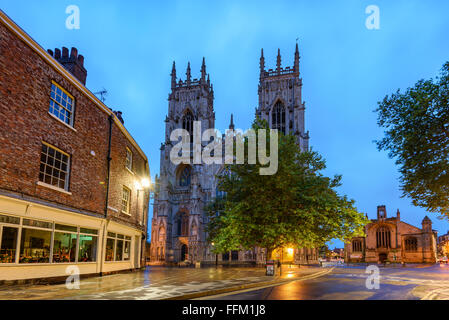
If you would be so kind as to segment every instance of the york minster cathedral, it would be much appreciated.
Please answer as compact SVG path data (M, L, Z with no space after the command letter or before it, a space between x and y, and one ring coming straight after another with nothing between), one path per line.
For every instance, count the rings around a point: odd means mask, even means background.
M213 198L220 195L217 185L217 177L223 169L223 165L215 164L183 164L175 165L170 159L170 152L174 145L170 139L171 131L181 128L193 135L193 121L201 121L201 131L215 127L214 98L214 89L203 58L200 79L192 79L190 65L188 63L185 81L178 79L174 62L171 74L171 91L169 95L168 113L165 122L165 140L160 149L160 175L157 179L152 224L150 258L152 262L169 264L187 261L191 263L200 262L204 264L265 264L265 249L256 247L246 250L230 252L216 255L212 250L212 244L207 242L206 227L209 219L204 209ZM281 55L279 49L275 69L266 69L264 56L262 50L260 60L260 73L258 91L259 100L256 115L268 122L271 128L280 130L285 134L291 133L295 136L301 150L308 150L309 134L305 130L305 104L302 100L302 81L299 70L300 54L296 43L293 66L282 68L281 63ZM318 263L318 250L310 248L286 248L276 252L277 257L285 262L300 264L311 264ZM232 114L229 129L234 129Z

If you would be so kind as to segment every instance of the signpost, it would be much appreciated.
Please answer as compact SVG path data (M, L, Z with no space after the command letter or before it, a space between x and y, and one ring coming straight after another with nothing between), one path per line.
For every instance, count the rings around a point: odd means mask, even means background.
M268 260L266 264L266 275L269 276L274 276L275 274L275 261L273 260Z

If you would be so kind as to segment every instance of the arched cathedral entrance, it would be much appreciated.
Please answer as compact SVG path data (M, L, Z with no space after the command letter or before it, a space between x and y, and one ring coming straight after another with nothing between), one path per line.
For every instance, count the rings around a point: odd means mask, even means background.
M187 260L188 250L187 246L184 243L181 247L181 261L183 261Z

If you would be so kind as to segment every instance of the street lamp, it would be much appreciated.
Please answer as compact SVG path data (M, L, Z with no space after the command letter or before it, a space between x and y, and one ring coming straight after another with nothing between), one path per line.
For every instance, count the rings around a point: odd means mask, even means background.
M143 191L148 190L149 194L150 201L151 197L151 185L150 178L144 177L140 179L139 178L134 181L134 185L136 190L137 190L137 205L136 209L139 217L138 211L139 213L139 195L140 191ZM142 217L140 222L145 228L145 233L144 235L145 239L145 243L148 241L147 236L148 238L148 233L145 216L145 210L146 209L142 208ZM142 246L142 250L145 250L143 244ZM141 257L143 257L143 252L141 252ZM145 263L146 265L146 260Z
M215 251L215 265L217 269L218 266L218 255ZM211 243L212 247L214 247L214 242Z

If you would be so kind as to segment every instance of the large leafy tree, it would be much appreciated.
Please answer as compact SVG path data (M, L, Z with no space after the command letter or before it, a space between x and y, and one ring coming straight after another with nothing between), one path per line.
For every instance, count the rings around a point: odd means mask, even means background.
M223 252L245 248L261 247L267 249L267 258L271 258L272 251L278 248L287 246L308 247L319 247L329 240L337 238L344 241L354 235L363 234L363 227L367 222L365 216L357 211L352 200L348 200L346 196L340 196L335 189L340 185L341 175L330 178L324 176L319 172L325 168L325 161L314 151L301 152L294 136L280 134L278 142L278 172L273 175L260 175L260 164L249 164L246 151L244 164L226 165L225 174L219 175L219 188L227 195L215 199L208 208L210 218L208 227L209 241L213 243L216 252ZM253 125L253 130L265 129L269 131L266 121L256 119ZM248 140L245 139L245 150L248 150ZM269 133L266 142L269 146Z
M399 90L390 96L386 96L378 105L378 125L385 129L385 137L377 143L378 149L388 151L389 157L396 159L396 163L399 167L401 188L403 195L411 198L414 205L423 207L430 211L439 213L444 217L449 217L449 85L449 61L442 68L440 76L433 80L419 80L414 87L406 89L403 94Z

